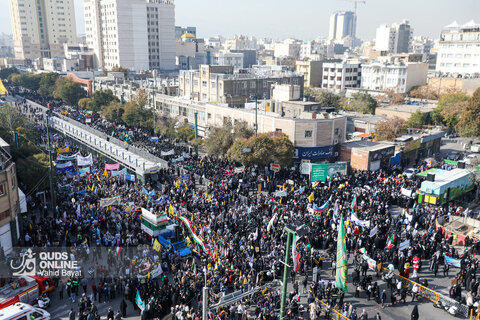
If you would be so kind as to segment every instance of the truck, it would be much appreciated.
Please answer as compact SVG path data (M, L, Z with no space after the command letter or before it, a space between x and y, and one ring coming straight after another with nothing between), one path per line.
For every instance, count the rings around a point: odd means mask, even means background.
M50 320L51 318L50 314L46 311L38 308L36 308L24 303L16 303L1 310L0 311L0 320Z
M30 276L23 276L7 284L0 288L0 310L19 302L24 303L33 304L41 294L51 292L54 290L54 285L52 280L50 277Z

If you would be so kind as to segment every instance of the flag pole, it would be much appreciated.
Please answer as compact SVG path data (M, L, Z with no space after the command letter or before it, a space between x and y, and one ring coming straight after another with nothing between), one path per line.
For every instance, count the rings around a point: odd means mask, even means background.
M285 306L287 290L288 272L288 264L290 256L290 251L293 234L293 231L287 228L283 229L287 232L287 240L285 257L284 272L283 277L282 294L281 298L280 315L280 319L283 319L285 315Z

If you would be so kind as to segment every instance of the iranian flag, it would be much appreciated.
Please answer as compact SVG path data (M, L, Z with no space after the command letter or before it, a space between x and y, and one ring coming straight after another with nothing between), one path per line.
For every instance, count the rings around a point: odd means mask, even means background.
M120 254L122 250L122 248L118 246L117 246L116 250L117 256L117 258Z
M386 245L387 249L391 249L393 247L394 235L392 234L388 237Z
M299 267L299 263L300 255L297 251L296 247L297 245L297 237L295 233L293 236L292 255L294 270L296 272L298 272Z
M210 252L206 246L203 240L196 234L191 225L190 221L186 218L182 216L181 215L180 219L186 226L189 230L194 240L212 259L216 260L212 254Z
M355 194L353 199L351 205L352 210L355 210L357 207L357 194Z

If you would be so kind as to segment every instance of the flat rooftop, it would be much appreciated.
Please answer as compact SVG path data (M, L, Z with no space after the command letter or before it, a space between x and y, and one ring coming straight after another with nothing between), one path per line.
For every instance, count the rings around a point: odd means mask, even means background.
M385 106L377 107L376 110L380 110L393 111L409 113L414 113L419 110L426 113L431 112L436 108L436 105L432 104L424 105L414 105L406 104L404 105L397 105Z
M351 149L352 148L360 148L367 151L374 151L383 149L388 147L392 147L394 145L390 144L387 144L378 142L374 142L367 140L359 140L355 141L351 141L344 144L347 148Z

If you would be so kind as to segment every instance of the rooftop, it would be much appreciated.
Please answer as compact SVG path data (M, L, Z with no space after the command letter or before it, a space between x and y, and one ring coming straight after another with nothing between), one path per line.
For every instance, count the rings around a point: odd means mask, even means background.
M436 107L437 106L433 104L423 105L411 105L406 104L402 105L396 105L382 106L377 108L377 109L393 111L397 111L409 113L415 113L418 109L422 112L429 112L433 111Z
M467 170L457 168L449 171L447 170L439 169L434 172L435 174L435 181L432 182L428 181L428 185L431 186L440 186L445 184L456 180L469 175L473 174Z
M394 145L384 143L374 142L366 140L357 140L355 141L351 141L344 144L347 148L351 149L352 148L362 148L363 150L370 151L374 151L383 149L389 147L393 146Z

